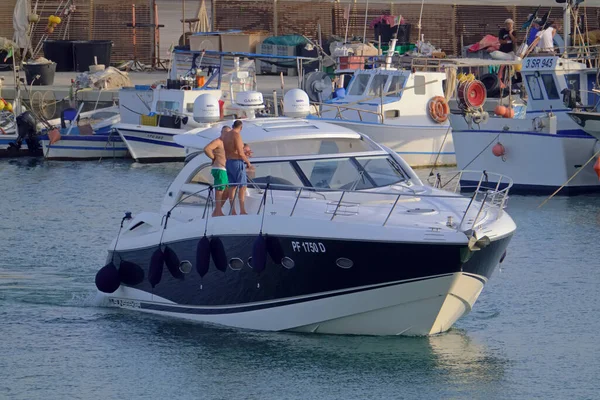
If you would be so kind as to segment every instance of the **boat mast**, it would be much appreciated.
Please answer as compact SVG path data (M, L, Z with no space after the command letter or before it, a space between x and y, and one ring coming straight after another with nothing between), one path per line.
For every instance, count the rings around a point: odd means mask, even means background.
M567 53L570 46L570 36L571 26L570 21L571 23L570 8L569 1L567 0L565 3L564 14L563 19L564 31L565 53Z

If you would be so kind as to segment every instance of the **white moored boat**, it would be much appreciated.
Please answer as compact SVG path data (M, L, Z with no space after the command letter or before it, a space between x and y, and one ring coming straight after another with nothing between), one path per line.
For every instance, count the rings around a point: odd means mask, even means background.
M191 112L195 99L204 94L213 94L218 100L221 96L221 90L214 89L200 90L184 90L159 87L153 89L143 90L132 88L124 88L119 91L119 103L121 111L121 121L115 128L128 149L133 159L139 162L157 162L184 161L185 155L183 147L174 142L173 137L200 126L191 119Z
M561 193L568 194L599 191L600 185L592 163L585 164L600 148L598 140L587 133L569 115L574 108L594 106L599 96L591 91L595 84L597 71L574 59L555 56L528 57L523 60L521 72L524 86L528 94L526 109L516 113L515 118L503 118L499 116L490 116L487 122L475 123L469 110L451 116L452 132L459 169L491 170L511 177L514 182L514 190L522 192L534 192L551 193L566 184ZM472 185L478 181L479 175L464 174L460 184Z
M402 156L411 167L423 167L447 165L456 165L450 125L448 118L449 111L435 120L431 114L432 101L446 103L443 84L447 74L441 72L401 70L389 66L355 71L343 97L323 101L314 117L366 134L375 141L393 150ZM323 83L310 81L320 76L313 74L309 74L305 85L307 90L323 87Z
M220 101L216 106L222 118L230 112L237 91L256 90L256 81L253 68L244 69L238 57L233 57L231 72L225 70L225 58L228 54L219 52L215 57L201 61L193 61L186 77L169 80L166 87L149 88L145 90L123 89L119 92L119 101L121 112L121 123L115 127L126 144L132 157L139 162L156 162L183 161L186 155L183 147L173 140L175 135L184 134L204 125L194 121L192 113L195 100L208 93ZM169 83L174 84L175 88L169 86Z
M124 158L128 156L128 150L117 133L113 130L113 126L120 121L119 108L115 106L81 113L72 108L63 110L60 118L47 122L51 126L56 127L58 134L51 135L46 128L46 134L39 136L45 158L51 160L92 160L116 158Z
M402 335L425 335L447 331L457 319L469 312L498 263L502 261L516 226L504 209L508 189L497 190L479 185L471 198L423 185L409 165L398 154L349 129L321 121L282 117L245 120L242 135L254 151L246 204L249 215L211 217L214 202L210 161L202 152L192 156L168 189L160 211L126 215L122 229L109 248L108 263L96 274L96 286L108 296L109 305L138 311L248 329L343 334ZM198 151L220 134L222 122L210 128L174 138L179 144ZM308 97L296 97L298 89L286 93L284 112L291 116L289 105L300 98L308 111Z

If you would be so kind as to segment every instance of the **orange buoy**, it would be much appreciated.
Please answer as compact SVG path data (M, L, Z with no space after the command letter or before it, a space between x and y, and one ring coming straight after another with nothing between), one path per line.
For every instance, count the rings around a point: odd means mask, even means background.
M428 106L429 115L435 122L439 123L443 123L447 121L449 116L450 112L449 106L444 97L440 96L435 96L429 101Z
M47 134L47 135L49 139L49 144L52 145L57 142L61 139L61 135L58 129L54 128L55 129L51 129Z
M505 154L505 147L499 142L498 142L493 146L492 151L492 153L497 157L503 157Z
M504 116L506 112L507 109L508 108L502 105L497 105L494 111L497 116Z
M600 181L600 158L599 156L596 162L593 167Z
M514 118L515 112L514 114L514 109L507 107L505 112L503 116L505 118Z

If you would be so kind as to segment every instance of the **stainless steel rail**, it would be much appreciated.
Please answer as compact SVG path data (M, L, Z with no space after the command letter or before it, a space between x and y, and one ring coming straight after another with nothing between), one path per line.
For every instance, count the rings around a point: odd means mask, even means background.
M328 205L335 206L333 212L325 210L326 214L331 214L330 222L334 220L336 216L350 216L358 214L359 205L368 206L369 202L344 202L344 198L350 195L358 196L386 196L393 197L390 207L381 226L386 226L397 208L398 204L402 198L409 199L421 198L432 199L467 199L464 195L442 194L429 194L417 193L413 188L408 188L410 192L397 193L356 190L345 190L278 184L262 184L254 183L254 187L263 196L269 194L274 198L273 193L296 191L289 217L293 217L301 199L314 198L310 196L302 196L307 193L314 193L322 196L325 200L329 200ZM458 182L455 187L455 192L459 191L459 183L463 175L467 173L480 173L478 183L474 186L462 187L462 189L474 189L466 208L462 211L463 216L460 222L456 227L456 231L466 231L470 229L475 229L485 210L496 209L498 218L506 205L509 190L512 186L512 180L500 174L487 172L465 170L457 172L454 178ZM183 203L188 197L195 196L206 199L205 208L210 206L209 198L212 194L202 196L216 187L203 184L207 186L195 193L185 193L173 209ZM340 211L340 208L355 207L355 211ZM243 186L241 184L228 184L229 187ZM267 202L261 201L261 207L267 207ZM490 176L495 178L496 182L489 182ZM331 195L336 197L340 196L336 199L331 199ZM209 213L205 213L202 217L204 219ZM471 222L472 214L476 214ZM288 200L292 196L287 196Z

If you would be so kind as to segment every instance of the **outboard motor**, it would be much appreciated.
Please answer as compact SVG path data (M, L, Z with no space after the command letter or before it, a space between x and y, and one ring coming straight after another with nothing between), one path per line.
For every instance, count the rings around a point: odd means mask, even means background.
M33 155L38 155L41 151L39 140L37 134L37 124L34 115L28 110L16 117L16 123L18 130L18 137L16 141L9 144L10 148L19 151L24 140L28 146L29 152Z

